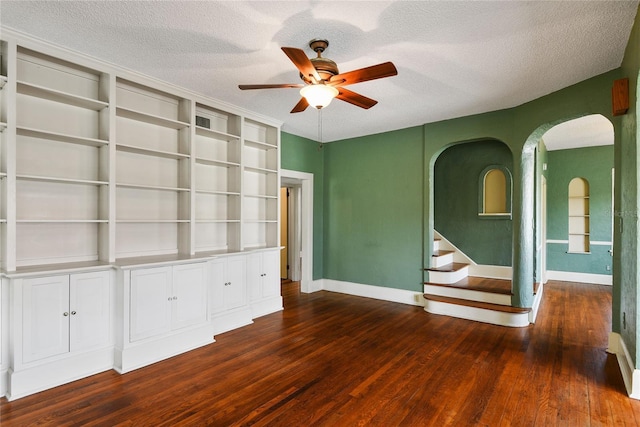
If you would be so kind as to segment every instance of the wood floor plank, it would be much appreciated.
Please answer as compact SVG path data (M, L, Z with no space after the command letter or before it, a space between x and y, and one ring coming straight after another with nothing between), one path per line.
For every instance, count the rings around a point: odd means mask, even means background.
M550 282L546 285L536 324L523 328L509 328L430 314L418 307L328 292L301 294L297 282L283 285L284 311L259 318L251 325L216 336L218 342L123 375L110 371L11 402L0 400L0 426L5 427L34 425L55 426L374 426L640 426L640 402L627 397L615 356L605 353L611 322L611 287L563 282Z

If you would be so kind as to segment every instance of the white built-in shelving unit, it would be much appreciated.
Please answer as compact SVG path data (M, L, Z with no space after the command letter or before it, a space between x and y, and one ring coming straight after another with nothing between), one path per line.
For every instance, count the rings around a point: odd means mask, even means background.
M79 63L16 44L13 51L4 44L3 72L0 78L2 147L0 178L2 182L2 270L11 272L38 267L54 269L75 265L129 264L152 257L165 260L239 253L243 251L278 247L279 124L151 79L96 64ZM16 112L13 119L6 113L13 108Z
M280 123L199 94L20 34L3 28L0 57L0 395L13 399L112 368L122 373L213 342L213 334L250 324L253 318L282 309L279 273L279 217Z

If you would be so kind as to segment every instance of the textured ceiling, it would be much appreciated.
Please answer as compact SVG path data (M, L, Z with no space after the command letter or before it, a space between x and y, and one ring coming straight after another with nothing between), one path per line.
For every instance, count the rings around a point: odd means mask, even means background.
M612 124L608 119L601 115L590 115L562 123L555 126L546 132L542 138L546 147L550 151L568 149L579 147L589 147L614 144L614 129Z
M314 57L307 44L313 38L327 38L331 44L324 55L337 62L341 72L392 60L398 69L398 76L353 85L348 88L380 102L368 111L337 100L322 111L322 138L324 142L419 125L425 123L512 107L620 66L639 1L510 1L496 2L474 1L317 1L153 1L0 1L0 21L2 25L181 86L284 122L283 131L318 140L318 111L311 108L297 114L288 113L300 98L297 89L239 91L237 84L266 83L299 83L298 71L279 48L285 46L302 48Z

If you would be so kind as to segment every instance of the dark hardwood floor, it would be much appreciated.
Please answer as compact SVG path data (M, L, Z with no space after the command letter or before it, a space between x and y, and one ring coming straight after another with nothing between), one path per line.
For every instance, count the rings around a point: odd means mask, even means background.
M2 427L30 425L173 426L177 425L342 426L370 425L375 426L607 426L640 425L640 402L627 397L615 357L605 352L610 325L611 287L561 282L547 283L536 325L515 329L429 314L417 307L327 292L301 294L296 282L283 285L286 310L257 319L253 325L216 336L216 343L124 375L110 371L12 402L0 401L0 423Z

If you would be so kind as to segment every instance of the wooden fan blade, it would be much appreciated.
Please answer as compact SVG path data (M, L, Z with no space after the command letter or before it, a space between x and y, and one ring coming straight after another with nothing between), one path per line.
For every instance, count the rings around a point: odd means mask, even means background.
M310 79L313 78L316 82L320 82L321 78L310 60L306 55L303 50L297 48L287 47L283 47L281 48L298 69L305 77Z
M342 87L339 88L339 94L335 97L338 99L365 109L368 109L376 105L378 101L372 99L359 94Z
M344 86L366 81L397 75L397 70L392 62L386 62L380 64L360 69L338 74L330 78L329 84L336 86Z
M295 113L304 111L309 105L307 100L303 97L302 96L300 100L296 105L293 109L292 109L290 113Z
M248 85L238 85L239 89L243 90L262 89L285 88L301 88L305 86L304 84L250 84Z

